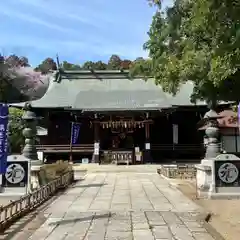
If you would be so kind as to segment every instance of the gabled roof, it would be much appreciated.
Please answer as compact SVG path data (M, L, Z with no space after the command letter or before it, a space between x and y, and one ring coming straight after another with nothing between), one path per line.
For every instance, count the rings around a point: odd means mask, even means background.
M30 102L34 108L68 108L77 109L85 111L99 111L138 110L159 110L165 108L169 108L173 106L193 106L194 104L190 102L190 97L193 91L193 83L189 81L181 87L179 93L175 96L164 93L161 86L157 86L152 78L147 81L140 78L129 79L128 75L128 71L65 71L55 72L50 82L49 88L45 94L41 99ZM198 102L197 105L205 105L205 102ZM24 103L20 104L13 104L16 106L23 106Z

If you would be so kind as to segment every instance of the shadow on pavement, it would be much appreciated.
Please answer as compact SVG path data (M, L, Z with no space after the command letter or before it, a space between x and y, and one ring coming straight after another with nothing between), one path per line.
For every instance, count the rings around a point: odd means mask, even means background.
M88 184L84 185L76 185L71 188L82 188L95 187L101 187L108 184Z
M62 220L50 223L49 222L49 226L52 225L62 225L71 223L80 222L88 221L94 219L92 218L97 219L108 218L115 215L116 214L107 213L109 214L105 214L93 215L87 217L77 218Z
M2 240L6 240L15 239L15 235L17 240L24 239L24 240L29 238L33 232L37 229L45 222L47 218L44 216L44 212L49 206L52 203L60 196L66 193L66 192L68 188L61 190L41 205L32 211L15 222L8 228L3 232L0 232L0 239ZM71 186L70 184L69 187L70 188L74 187L77 182L81 181L82 180L74 180Z

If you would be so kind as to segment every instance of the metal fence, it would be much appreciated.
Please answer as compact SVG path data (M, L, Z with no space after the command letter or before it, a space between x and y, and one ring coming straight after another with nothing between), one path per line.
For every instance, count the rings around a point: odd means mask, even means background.
M0 207L0 232L2 232L19 218L27 214L44 202L54 195L55 193L61 189L63 189L73 182L74 176L74 175L73 171L70 171L52 181L35 191L20 198L20 199L11 202L7 205Z

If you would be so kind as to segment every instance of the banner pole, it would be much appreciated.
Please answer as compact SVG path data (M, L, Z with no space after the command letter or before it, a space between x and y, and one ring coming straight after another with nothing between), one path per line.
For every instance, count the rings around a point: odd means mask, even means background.
M3 192L3 180L2 182L3 178L3 174L0 174L0 193Z
M72 144L73 136L73 122L71 122L71 130L70 145L70 156L69 161L72 165L73 162L72 149L73 142Z

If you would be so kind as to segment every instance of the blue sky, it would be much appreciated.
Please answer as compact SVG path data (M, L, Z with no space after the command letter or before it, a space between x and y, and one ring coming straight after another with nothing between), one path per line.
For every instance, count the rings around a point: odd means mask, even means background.
M47 57L55 58L57 53L61 61L66 60L73 63L81 63L88 60L101 60L105 61L113 54L117 54L123 58L134 59L137 57L146 57L147 53L143 51L142 46L147 39L147 32L150 26L154 9L148 6L147 0L62 0L0 0L0 30L1 34L0 43L0 50L4 55L15 54L28 57L32 65L36 65ZM170 4L172 0L163 0L164 7Z

